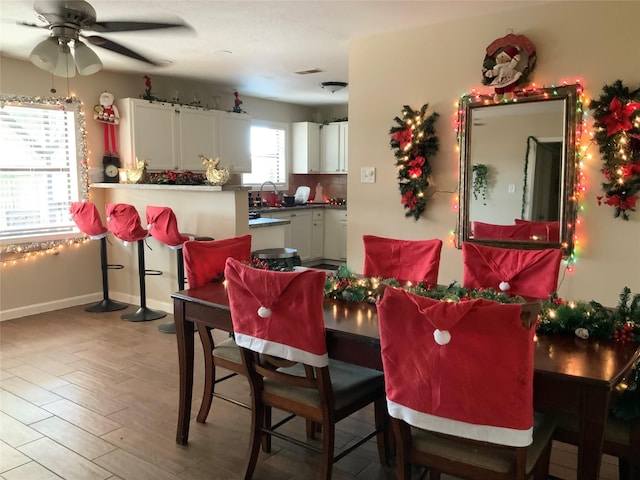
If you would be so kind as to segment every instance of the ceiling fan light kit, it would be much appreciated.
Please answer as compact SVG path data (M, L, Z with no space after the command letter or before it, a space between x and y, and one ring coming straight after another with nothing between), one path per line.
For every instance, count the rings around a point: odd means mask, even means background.
M97 22L95 9L85 0L56 0L54 1L36 1L34 7L36 16L47 25L40 25L25 23L19 23L26 27L47 28L51 32L50 37L36 45L29 57L34 65L57 76L69 78L75 76L76 67L80 75L91 75L102 69L103 65L97 54L79 39L84 39L90 44L153 65L159 64L124 46L106 38L96 35L84 35L82 30L91 30L103 33L109 33L131 31L141 31L172 28L191 28L183 22L170 23L164 22L115 21Z
M323 82L320 84L322 88L329 90L332 94L338 91L343 89L348 86L348 83L344 82L336 81L326 81L328 82Z

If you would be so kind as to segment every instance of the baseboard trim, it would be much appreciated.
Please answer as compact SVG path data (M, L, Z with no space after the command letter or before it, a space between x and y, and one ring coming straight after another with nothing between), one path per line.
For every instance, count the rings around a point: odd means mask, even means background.
M0 321L4 321L18 319L26 316L38 314L81 305L85 305L101 301L103 297L101 293L95 293L76 297L72 297L15 308L14 309L0 310ZM109 297L113 300L126 303L132 306L139 306L139 297L135 295L127 294L119 292L110 292ZM173 314L173 304L171 301L167 302L159 302L151 299L147 299L147 306L150 308L164 311L169 314Z

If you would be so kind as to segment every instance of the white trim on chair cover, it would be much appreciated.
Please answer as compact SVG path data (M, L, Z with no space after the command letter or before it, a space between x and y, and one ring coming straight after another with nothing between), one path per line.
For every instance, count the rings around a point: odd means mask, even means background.
M487 425L479 425L431 415L426 413L420 412L394 402L387 398L389 416L402 420L411 425L422 429L461 437L475 440L516 447L525 447L533 443L533 417L531 429L520 430Z
M300 349L279 343L258 338L236 332L234 335L237 346L238 345L256 352L275 356L297 362L301 362L316 367L327 367L329 362L327 353L319 355Z

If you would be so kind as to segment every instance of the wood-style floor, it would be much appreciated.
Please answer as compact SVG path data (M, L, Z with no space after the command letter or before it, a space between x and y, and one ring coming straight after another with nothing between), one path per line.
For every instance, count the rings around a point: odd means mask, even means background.
M158 325L172 320L171 316L153 322L133 323L122 321L119 316L134 309L102 314L86 313L80 306L0 323L0 478L7 480L46 480L55 479L80 480L115 479L136 480L239 480L248 442L249 411L215 397L206 425L192 421L189 446L176 446L175 437L178 397L178 368L175 336L158 332ZM254 478L272 480L311 479L317 473L319 455L275 439L273 451L269 456L262 452ZM337 462L334 468L335 480L394 479L394 468L379 466L374 440ZM575 480L576 449L570 445L554 444L551 474L562 479ZM348 445L358 434L371 429L373 414L369 409L338 424L337 447ZM244 378L238 377L218 385L219 390L248 402L248 386ZM196 347L193 417L197 413L202 389L202 350ZM605 456L601 476L603 480L617 479L617 459ZM304 438L304 423L293 421L286 429Z

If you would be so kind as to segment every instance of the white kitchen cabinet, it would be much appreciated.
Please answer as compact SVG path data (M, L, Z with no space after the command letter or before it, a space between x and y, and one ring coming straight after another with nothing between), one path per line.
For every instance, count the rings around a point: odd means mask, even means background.
M316 260L324 258L324 209L313 209L312 212L311 241L311 260Z
M127 98L116 101L120 119L118 148L123 168L132 168L137 160L147 159L149 163L149 170L206 170L198 156L201 154L210 157L217 153L217 139L215 135L217 128L217 115L215 111L160 102L151 102L142 99Z
M198 155L213 157L220 156L221 166L237 173L251 172L251 148L250 141L251 117L247 115L172 104L160 102L151 102L142 99L126 98L116 102L120 117L119 151L123 168L131 168L137 159L149 161L149 170L183 170L202 171L206 169Z
M348 171L348 122L336 122L323 125L320 131L320 167L322 173L341 173L346 174Z
M347 253L347 211L340 209L325 209L324 214L324 258L328 260L346 261Z
M297 174L320 173L320 124L309 122L296 122L292 124L292 147L293 152L292 167L292 173Z
M178 158L179 160L179 169L183 170L202 171L206 169L201 160L200 155L207 157L213 157L218 150L217 141L215 133L218 126L218 119L214 111L208 110L188 108L181 108L179 111L179 120L178 124L180 145Z
M220 157L222 166L229 169L232 173L251 173L251 117L245 114L218 111L218 148L217 155Z
M311 259L312 245L312 213L310 209L304 210L276 212L264 214L263 217L290 220L289 228L285 230L285 247L295 248L303 263Z

